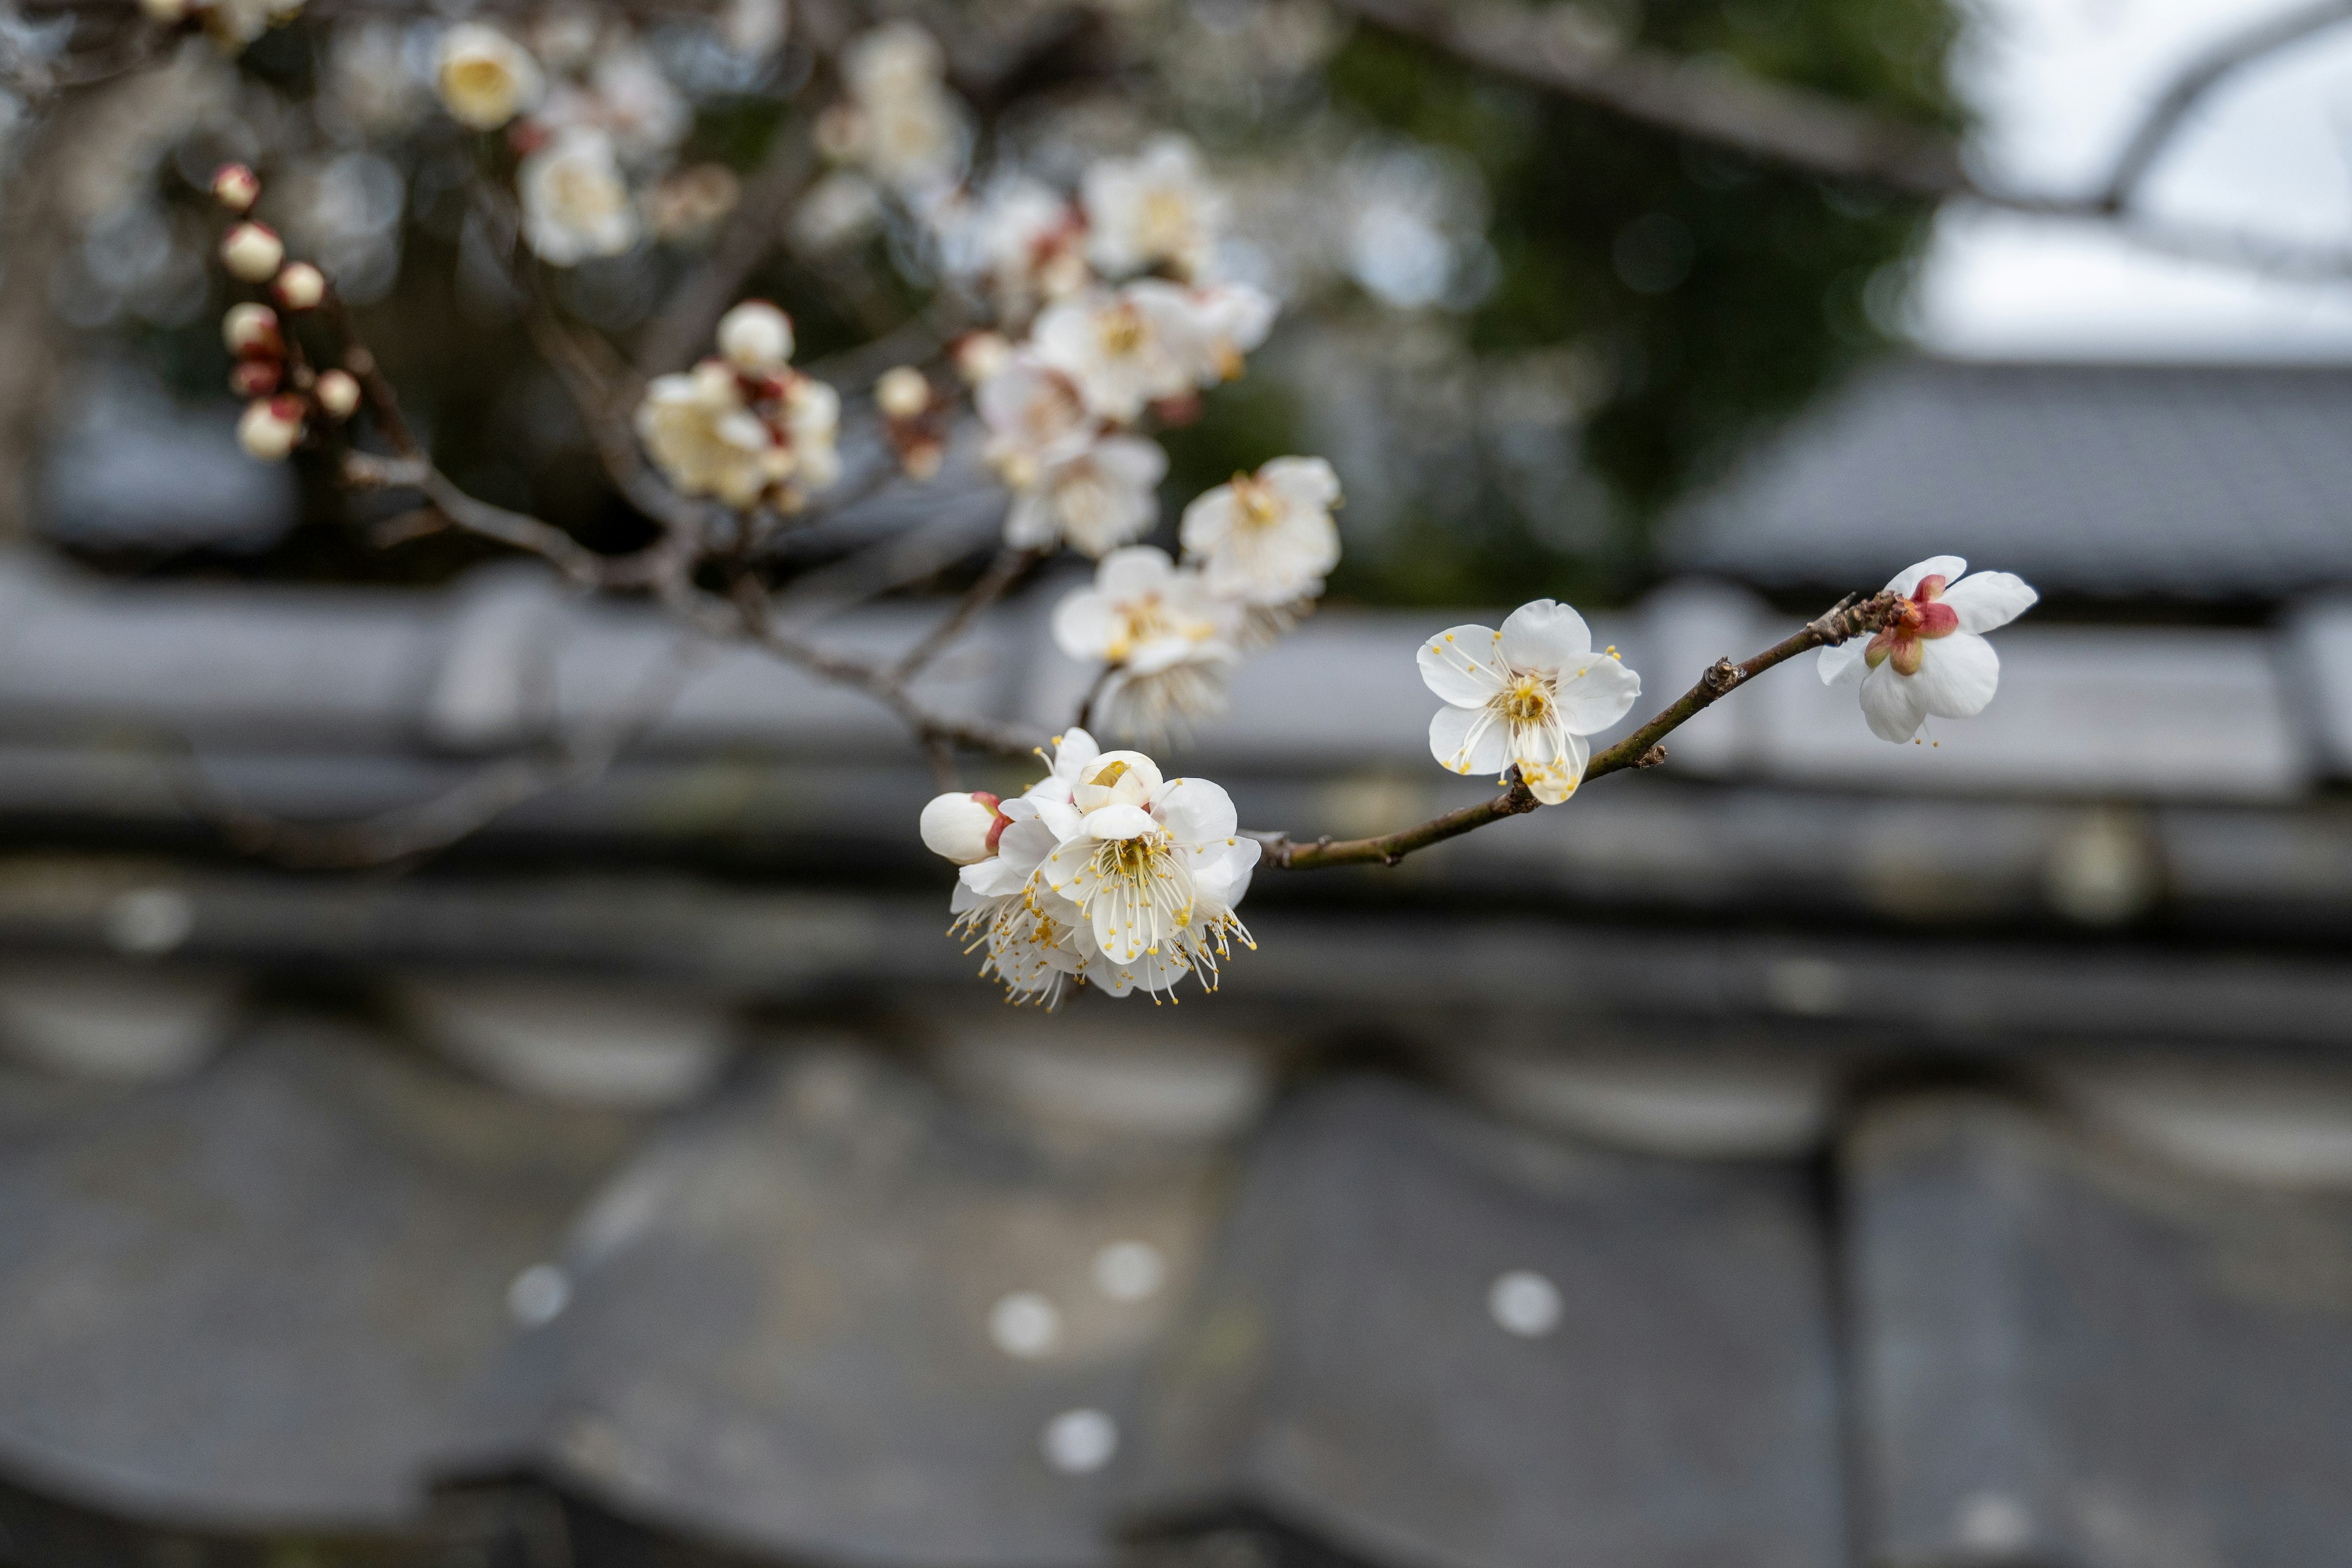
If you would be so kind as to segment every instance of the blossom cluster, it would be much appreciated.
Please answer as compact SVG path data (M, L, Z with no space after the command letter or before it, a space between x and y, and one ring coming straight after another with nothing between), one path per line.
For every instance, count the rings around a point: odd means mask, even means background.
M771 303L753 300L737 305L721 319L718 329L719 356L701 361L691 372L660 376L650 383L635 416L637 433L656 467L682 494L712 497L737 510L768 503L788 512L804 507L810 493L834 485L841 472L836 446L840 403L835 388L790 367L795 338L789 316Z
M1237 912L1259 858L1260 843L1239 834L1234 804L1222 787L1203 778L1166 778L1151 757L1136 751L1101 751L1089 732L1076 728L1057 738L1047 775L1012 801L983 793L940 795L925 806L919 826L926 846L961 867L951 907L955 927L986 952L982 972L1003 984L1012 1000L1054 1005L1076 986L1088 984L1112 996L1170 994L1188 973L1212 991L1234 941L1255 947Z
M320 269L305 260L288 261L284 243L272 229L249 216L263 191L252 169L232 163L215 173L211 186L215 202L236 218L224 237L219 252L225 268L237 282L266 286L278 309L251 300L232 305L222 321L223 340L233 359L228 385L234 394L247 400L236 429L240 445L249 455L266 461L285 460L310 432L315 416L338 423L352 416L362 402L362 387L355 375L341 366L314 371L303 358L278 311L298 315L314 310L328 300L328 283Z

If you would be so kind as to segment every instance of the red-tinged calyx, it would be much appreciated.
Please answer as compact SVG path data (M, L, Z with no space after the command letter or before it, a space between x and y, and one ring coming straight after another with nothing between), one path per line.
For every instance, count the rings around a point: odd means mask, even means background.
M1001 811L1001 797L989 792L974 791L971 796L975 802L987 807L993 815L985 839L988 851L992 854L997 851L999 838L1012 821Z
M1939 574L1924 576L1909 598L1899 601L1894 619L1873 637L1865 650L1865 662L1873 669L1891 660L1898 675L1916 676L1922 665L1926 640L1947 637L1959 629L1958 612L1939 601L1948 580Z

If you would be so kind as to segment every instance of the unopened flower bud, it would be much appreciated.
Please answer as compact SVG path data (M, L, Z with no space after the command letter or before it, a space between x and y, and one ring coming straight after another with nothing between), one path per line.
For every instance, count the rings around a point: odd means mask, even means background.
M286 266L278 273L271 291L282 306L292 311L306 311L318 306L324 298L327 284L320 268L309 263L298 261Z
M909 478L920 483L937 477L944 463L945 447L936 439L921 439L908 443L900 453L900 468Z
M361 401L362 390L358 380L349 373L340 369L331 369L319 375L314 390L319 405L331 417L339 421L349 418L356 410Z
M219 204L232 213L242 215L250 210L257 200L260 193L260 183L253 169L242 163L231 163L221 166L213 176L211 193Z
M983 331L967 333L954 344L953 356L957 370L968 384L977 386L1001 372L1013 357L1013 350L1009 341L1000 333Z
M284 260L284 244L272 230L258 223L245 220L233 226L222 240L221 258L231 275L245 282L260 284L274 277Z
M258 399L249 405L238 421L237 433L238 443L248 455L265 461L285 460L299 441L302 432L302 400L288 395Z
M920 813L919 832L926 847L958 865L974 864L996 853L996 839L1006 819L997 810L999 797L984 792L942 794L930 801Z
M233 305L223 319L223 340L228 351L240 356L278 355L284 345L277 315L269 307L250 301Z
M754 373L773 371L789 363L794 350L794 332L789 317L780 309L765 300L747 300L732 308L719 320L716 338L722 355L739 369Z
M232 394L244 398L263 398L277 391L283 377L283 363L276 357L252 357L240 359L231 369L228 383Z
M931 402L931 386L920 371L902 364L885 373L877 380L875 389L876 405L886 417L894 421L912 420L926 412Z

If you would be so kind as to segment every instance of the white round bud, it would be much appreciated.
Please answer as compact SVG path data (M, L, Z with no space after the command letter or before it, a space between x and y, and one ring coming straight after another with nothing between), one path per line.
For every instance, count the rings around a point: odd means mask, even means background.
M255 205L260 194L260 183L253 169L242 163L232 163L222 165L212 177L211 193L219 204L231 212L243 215Z
M243 281L257 284L267 281L278 272L284 259L284 244L268 226L247 220L235 225L225 237L221 247L222 261L231 275Z
M282 339L278 316L269 307L250 301L235 304L225 315L222 327L224 344L231 353L240 356L275 354L282 351Z
M277 274L272 291L282 306L292 311L306 311L319 306L326 292L326 281L320 270L312 264L298 261L286 266Z
M740 369L755 373L779 370L791 360L795 345L793 325L785 312L765 300L745 300L727 311L719 323L716 339L722 356Z
M953 355L957 370L968 384L976 386L991 379L1006 367L1014 353L1012 344L1003 335L993 331L981 331L966 334L954 345Z
M348 372L339 369L329 369L319 376L314 388L315 395L322 409L332 418L339 421L349 418L358 408L362 396L361 384Z
M302 431L301 401L296 397L282 395L257 400L247 406L238 422L236 433L239 444L248 455L265 461L285 460L299 441Z
M921 372L910 366L900 365L885 373L877 379L875 389L876 405L887 418L896 421L912 420L927 411L931 402L931 385Z
M920 835L927 848L958 865L974 864L996 853L992 837L999 818L998 797L984 792L958 793L937 795L923 808L919 821Z
M544 77L530 52L497 28L474 21L454 25L441 38L436 56L436 83L445 106L458 121L478 131L495 131L537 104L544 87Z

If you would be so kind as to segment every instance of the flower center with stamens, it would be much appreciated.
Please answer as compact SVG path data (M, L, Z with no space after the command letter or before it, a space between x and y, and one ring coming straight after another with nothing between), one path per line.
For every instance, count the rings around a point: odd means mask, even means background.
M1551 710L1553 700L1549 683L1536 676L1521 674L1491 700L1502 718L1516 726L1540 723Z
M1939 601L1948 580L1942 574L1931 574L1922 579L1911 595L1899 603L1894 619L1867 644L1864 656L1866 665L1873 669L1891 660L1897 675L1916 675L1924 661L1925 641L1948 637L1959 628L1957 612Z
M1192 205L1182 193L1162 187L1150 190L1142 200L1140 227L1146 248L1156 253L1168 253L1180 249L1191 232Z
M1178 629L1175 620L1156 595L1119 604L1116 608L1120 626L1107 652L1108 661L1115 664L1125 661L1141 644L1174 634Z
M1163 833L1101 842L1096 848L1093 869L1098 888L1090 902L1108 901L1108 931L1097 921L1106 956L1121 964L1165 950L1172 956L1181 956L1181 938L1192 916L1193 892L1191 875Z
M1236 475L1232 486L1236 504L1235 521L1244 531L1269 530L1282 520L1282 508L1270 485L1246 475Z
M1131 305L1122 304L1107 313L1098 329L1098 340L1105 355L1112 357L1125 357L1136 353L1145 342L1146 329L1139 314Z

